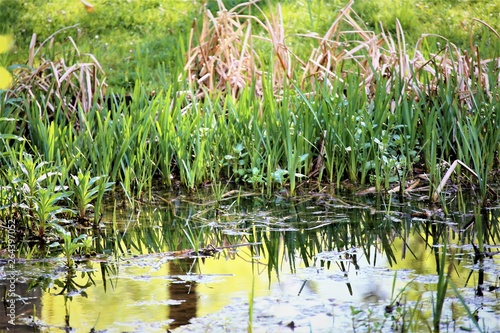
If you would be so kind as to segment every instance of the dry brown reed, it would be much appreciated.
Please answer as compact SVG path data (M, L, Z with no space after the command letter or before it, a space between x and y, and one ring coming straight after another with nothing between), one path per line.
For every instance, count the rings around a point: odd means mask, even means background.
M412 51L413 55L407 50L404 32L398 20L396 24L396 34L395 39L390 33L383 31L379 35L367 29L352 8L353 0L340 10L327 32L321 37L314 33L300 36L308 38L316 38L319 44L305 62L292 53L285 43L286 30L279 5L275 15L266 16L254 1L241 4L228 11L219 0L219 10L215 16L207 9L204 18L201 33L197 34L196 23L192 29L185 71L197 97L218 93L236 96L241 89L255 82L256 94L262 97L262 80L269 74L276 94L283 88L287 81L297 76L302 78L301 89L314 91L320 82L331 87L336 80L343 81L347 75L355 73L361 77L361 87L369 96L373 94L380 78L387 78L386 87L388 93L393 87L390 78L403 79L410 95L423 97L435 94L442 83L455 79L456 94L462 104L470 107L472 102L473 87L481 87L492 99L494 87L490 87L488 77L488 62L500 60L482 60L478 48L473 48L472 54L462 51L443 37L436 35L422 35ZM270 73L266 72L263 63L254 50L254 43L257 39L269 42L272 47L275 63L268 67ZM442 39L444 46L435 53L423 52L422 46L425 39L430 37ZM255 16L240 14L241 9L255 8L264 17L261 21ZM252 30L253 21L262 28L264 34L254 34ZM498 33L485 23L477 20L498 37ZM300 72L294 70L299 64Z
M441 36L427 34L421 36L416 45L412 57L407 49L403 30L400 23L396 20L396 40L388 33L383 32L377 35L373 31L368 31L351 7L355 1L350 1L348 5L342 9L325 35L319 39L319 46L313 50L303 74L303 87L306 80L326 82L330 87L333 80L341 80L350 72L361 76L361 83L367 94L373 93L379 77L389 78L393 76L404 80L408 89L417 95L422 92L426 95L431 95L436 93L440 85L450 80L456 80L456 93L459 97L459 101L471 108L473 90L471 92L472 79L492 98L492 91L488 79L488 63L493 60L481 60L478 48L471 48L475 51L472 57ZM432 53L425 57L422 48L423 41L429 37L436 37L443 40L444 47L436 53ZM388 92L393 88L389 79L386 88ZM498 33L486 25L498 38Z
M216 93L229 94L235 97L243 88L254 85L257 96L263 96L263 81L267 74L271 76L267 77L277 92L282 87L286 78L291 78L293 70L290 51L285 44L285 33L281 11L279 5L276 16L265 17L263 22L255 16L242 13L253 8L263 13L258 6L254 6L257 1L253 1L241 4L227 11L222 1L218 0L218 11L215 16L211 11L207 10L204 16L201 30L198 34L196 20L192 26L186 63L184 68L187 73L187 78L195 90L195 97L199 98ZM264 65L255 50L255 40L262 40L270 43L274 52L275 60L270 71L266 72L263 67ZM252 29L252 23L257 23L265 32L266 36L254 35Z
M92 54L81 54L74 41L70 36L65 40L70 43L72 54L70 58L71 63L67 63L68 58L57 54L50 56L57 59L49 59L47 55L52 53L55 34L73 27L68 27L55 33L37 47L36 34L32 37L29 52L29 58L27 66L21 67L16 71L14 88L6 94L6 98L21 98L28 109L36 108L42 118L46 114L49 118L60 108L66 116L70 120L80 107L83 112L88 112L98 102L104 101L104 97L107 86L104 72L100 64ZM83 63L82 59L89 59Z

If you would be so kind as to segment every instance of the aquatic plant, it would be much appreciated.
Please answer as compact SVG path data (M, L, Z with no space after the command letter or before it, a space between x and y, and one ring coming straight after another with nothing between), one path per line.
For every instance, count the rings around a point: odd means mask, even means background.
M324 84L308 85L303 80L303 89L327 86L331 96L348 96L352 115L366 110L365 114L356 117L363 125L356 130L353 125L346 127L350 132L347 138L354 137L356 145L347 145L351 163L341 164L351 166L349 173L351 180L360 180L363 184L371 173L377 189L383 188L380 182L383 178L385 189L394 178L407 174L418 149L418 142L424 149L425 157L424 161L430 170L436 170L436 155L439 159L438 135L432 123L426 126L418 126L419 122L427 119L412 98L423 102L422 107L426 108L430 105L440 105L439 100L446 98L452 101L456 99L454 88L460 89L460 96L457 101L456 107L470 107L468 100L470 90L459 82L450 85L450 81L458 75L462 78L470 77L480 83L482 90L486 89L486 96L495 82L485 83L488 79L484 63L464 63L464 56L452 44L447 48L439 51L444 55L430 54L430 61L423 57L428 51L420 48L428 36L423 36L417 45L417 51L413 60L409 60L404 42L404 34L400 25L397 31L397 40L386 34L367 33L357 21L349 3L341 12L328 32L321 41L322 46L313 52L304 70L304 76L309 82L315 78ZM354 38L359 37L358 46L351 49L345 48L345 44L332 42L335 36L347 36L343 29L346 23L354 33L349 36L348 42L352 43ZM454 142L444 142L441 158L448 158ZM453 123L452 119L440 125L443 130L443 138L449 137L450 127ZM361 77L358 81L341 86L341 91L337 82L356 77ZM285 121L276 120L283 126L275 131L287 135L286 118ZM227 64L219 68L229 68L231 56L216 61ZM290 164L294 159L290 148L286 148L286 159ZM401 157L394 154L398 151L405 151L405 160L401 164ZM284 89L281 97L286 104L289 89ZM424 129L427 135L421 141L419 128ZM216 84L210 83L208 91L218 89ZM191 47L193 54L204 53L195 47ZM410 135L392 134L402 129ZM389 53L379 45L386 42L389 49ZM302 109L299 118L309 114L306 110ZM265 72L255 63L256 68L253 72ZM452 88L443 90L435 88L442 85ZM445 112L445 108L440 108L434 115ZM348 70L337 74L337 67ZM349 149L360 149L361 156ZM230 12L234 19L240 18L235 12ZM288 174L295 172L289 163ZM473 71L478 71L483 74L474 77ZM239 29L232 37L238 40ZM265 96L265 92L261 89L257 95ZM207 74L206 78L214 78L219 76ZM238 88L238 94L249 83ZM363 89L366 93L358 94L359 88ZM289 180L294 189L294 177ZM442 118L429 119L451 119L448 115ZM213 68L206 64L200 68ZM290 140L284 140L285 148ZM274 40L270 37L269 42L273 45ZM215 51L206 49L207 54ZM364 143L363 139L374 140ZM399 111L398 107L404 108L403 112ZM203 73L198 76L202 81ZM220 23L214 22L214 28ZM455 75L455 69L461 74ZM315 108L309 108L314 114ZM441 95L435 96L436 90ZM412 117L410 113L417 113ZM304 95L297 91L298 95Z
M65 198L66 198L70 195L66 193L60 193L56 192L53 188L40 188L37 195L32 198L33 202L33 207L32 211L33 213L32 218L36 221L35 225L38 230L38 237L41 238L45 235L46 228L57 220L56 214L69 211L69 209L63 207L58 205L58 202Z
M449 277L451 273L453 268L452 264L446 265L446 250L445 252L446 247L444 247L441 254L440 261L437 266L438 270L438 279L436 287L436 295L435 302L433 298L432 306L433 324L433 332L440 332L441 319L443 310L444 303L446 298L446 294L448 290Z
M444 38L422 35L412 51L408 50L402 23L397 20L392 34L367 30L349 2L339 13L325 34L302 36L306 44L317 45L304 60L293 54L279 5L268 15L252 1L228 10L218 1L219 12L205 10L202 25L193 24L185 60L179 58L177 66L159 80L162 86L153 94L145 90L148 83L138 74L133 91L107 96L104 72L93 55L83 57L70 37L59 51L50 38L37 46L35 37L30 48L29 67L16 72L17 85L9 92L1 93L0 138L0 207L2 219L15 218L25 235L45 239L51 227L62 239L51 247L62 249L68 267L74 267L73 255L81 250L112 248L115 256L138 252L189 251L188 256L199 254L201 245L250 242L266 257L268 277L278 276L285 258L300 256L306 266L337 267L344 273L357 265L357 253L349 252L348 247L355 247L374 263L381 248L391 266L397 261L392 243L401 230L390 213L376 223L366 217L355 223L322 221L323 233L314 232L318 225L300 225L300 213L282 218L279 232L256 228L253 221L234 222L236 235L207 232L222 228L206 224L205 214L213 214L218 220L229 208L222 204L233 184L285 200L305 190L322 192L324 181L337 184L336 192L347 180L356 186L373 186L367 193L383 191L405 195L422 181L431 200L441 200L446 212L446 186L452 182L478 187L478 204L483 207L498 199L488 186L496 170L499 141L498 59L482 59L479 47L465 52ZM114 214L112 235L108 238L75 236L58 225L64 219L86 220L94 203L94 226L98 225L104 195L112 189L136 210L130 220L149 214L151 222L146 228L119 230ZM154 213L146 213L148 203L166 202L170 208L177 205L152 191L156 180L176 189L187 187L192 195L211 182L217 207L180 217L174 209L166 219L156 222ZM431 327L440 330L450 275L442 255ZM394 308L402 329L417 330L420 312L405 305ZM374 322L375 313L353 309L353 318L360 316L370 330L381 331L384 323ZM482 256L488 236L477 216L478 252ZM324 260L311 257L312 252L332 251L343 259ZM252 329L255 296L251 291L248 330ZM327 200L326 209L339 208L331 195ZM232 203L239 203L243 196L240 191ZM290 271L296 272L295 261L290 260ZM430 46L436 37L443 45ZM498 50L498 44L493 40L490 50ZM299 224L300 231L292 230L290 224ZM460 300L470 317L471 310ZM435 229L426 222L422 227Z
M248 313L248 327L247 331L248 333L252 333L253 331L254 310L255 290L255 270L254 261L252 258L252 276L253 274L252 281L252 286L248 296L249 300L248 301L249 306Z
M459 159L477 174L482 206L487 204L487 184L494 168L499 136L496 115L499 102L493 91L498 86L497 71L493 61L482 59L477 49L469 56L444 39L445 46L435 49L429 46L429 36L422 36L412 57L407 49L403 29L398 25L395 38L383 31L378 33L366 29L349 4L340 12L322 38L314 38L321 45L314 49L306 61L295 57L287 46L280 8L268 16L252 3L242 4L229 11L220 3L221 11L216 14L207 11L202 28L194 25L185 60L172 70L180 73L180 81L171 82L163 78L164 87L153 94L146 91L143 82L138 80L127 101L118 95L105 96L104 76L96 60L82 68L80 52L68 38L69 49L65 46L58 50L33 40L31 60L34 68L19 73L16 86L8 94L1 122L6 131L2 134L10 149L21 147L16 137L29 141L30 149L39 152L46 162L62 165L60 183L66 183L81 170L88 170L91 175L106 175L121 188L131 205L135 205L135 199L152 199L151 186L157 179L169 185L179 184L194 190L209 182L228 181L248 185L271 196L275 189L285 189L293 196L304 181L335 182L339 188L344 180L363 186L373 186L376 191L388 191L398 187L402 195L418 169L427 174L430 198L437 192L443 193L443 166ZM214 46L219 27L226 28L224 38L232 46L223 52ZM53 59L36 61L46 47ZM14 155L1 152L8 165L13 165ZM77 79L76 67L80 69L86 80ZM259 15L247 15L245 10L255 8ZM87 203L79 199L79 216ZM464 177L451 177L449 181L464 181ZM251 49L252 45L258 46L258 54ZM249 59L237 64L241 57Z
M88 252L91 245L92 238L86 234L81 234L74 238L71 233L64 228L58 225L54 225L56 231L60 238L61 238L62 242L56 241L50 244L50 247L53 248L57 247L61 249L66 261L66 265L68 269L74 269L74 262L73 257L79 249L83 249L85 253Z
M224 71L232 66L232 59L238 59L239 52L247 52L253 35L249 30L243 34L245 23L240 23L244 19L255 19L270 36L267 40L274 49L288 52L285 44L273 35L275 29L268 29L258 18L237 12L244 4L228 12L228 17L223 16L224 9L215 18L209 11L201 34L192 33L186 66L188 81L193 84L188 93L189 98L200 98L209 93L214 101L226 94L241 97L237 103L224 100L224 109L231 110L240 102L249 106L245 110L253 110L247 96L263 96L265 102L259 108L259 115L250 118L252 127L258 124L259 118L265 119L266 130L250 131L249 135L259 134L264 150L251 144L238 144L247 150L246 155L259 157L248 162L248 158L230 159L243 163L237 170L240 175L252 180L252 184L263 183L269 188L275 178L281 185L284 175L294 194L296 177L327 174L330 180L340 181L346 174L351 181L374 184L377 190L387 189L395 182L405 183L414 163L423 163L431 173L431 182L436 185L440 180L438 162L463 151L455 148L455 139L449 140L450 133L458 133L457 118L460 122L467 117L455 118L441 101L452 101L452 107L457 109L470 108L471 89L461 83L469 77L483 93L479 94L482 101L497 103L491 97L491 87L498 85L489 73L496 71L491 67L487 68L486 62L465 62L465 56L452 44L425 59L430 50L422 48L428 36L421 36L413 60L407 54L403 29L398 25L396 40L384 33L377 35L364 29L357 19L349 3L340 13L327 33L320 41L322 46L313 51L305 65L301 90L297 87L290 89L285 81L266 81L264 77L288 68L292 59L285 53L275 53L277 59L285 60L278 69L262 66L257 60L238 68L246 70L251 65L256 67L251 73L260 73L256 84L253 76L243 73L231 72L239 84L226 91L224 82L230 77ZM217 30L218 25L225 26L226 38L241 41L229 51L237 55L217 53L208 40ZM273 168L271 163L284 164L287 168ZM201 55L215 53L210 62ZM183 159L182 165L187 171L191 163ZM193 177L186 177L191 188L194 183ZM271 100L279 99L279 105L272 107ZM294 140L304 140L299 149ZM341 123L334 120L336 115L340 116ZM357 47L348 48L355 40ZM232 24L225 21L230 15ZM426 115L426 109L430 109L430 117ZM493 142L499 137L493 133ZM334 43L338 39L346 43ZM215 110L211 102L208 108ZM200 124L199 128L211 128ZM305 93L305 89L314 91ZM447 89L436 89L441 86Z
M62 202L68 198L70 194L57 184L57 176L62 175L56 167L52 166L47 162L40 161L40 158L36 158L24 152L20 154L21 160L17 161L12 172L7 175L11 178L11 185L6 194L9 196L8 205L1 207L5 209L8 207L15 210L22 219L22 224L18 227L28 235L35 233L38 238L43 238L47 228L50 224L58 220L58 214L64 214L72 211Z
M1 186L0 207L2 214L9 214L9 219L15 219L18 233L28 239L34 236L44 241L47 230L61 222L65 222L76 215L79 219L85 219L87 210L95 200L98 209L105 193L110 189L112 184L102 177L90 178L89 173L81 173L73 178L73 183L68 186L62 181L68 178L67 170L63 167L55 167L51 163L45 162L41 156L35 156L21 150L21 152L8 151L3 157L10 156L11 169L0 179L9 179L9 186ZM75 202L79 211L74 211L71 202Z
M74 182L70 186L70 188L73 192L73 197L76 202L78 215L77 214L78 219L83 220L87 217L87 210L93 207L92 203L96 198L99 203L101 201L106 191L110 189L113 183L109 182L105 182L105 177L100 176L92 177L92 179L88 170L84 172L79 171L77 176L71 175ZM100 214L97 210L94 214Z

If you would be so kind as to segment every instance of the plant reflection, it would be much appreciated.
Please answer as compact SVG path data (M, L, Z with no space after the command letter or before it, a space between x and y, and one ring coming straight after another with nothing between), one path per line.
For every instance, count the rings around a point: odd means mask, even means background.
M84 261L75 261L78 263L77 268L73 267L69 268L65 267L62 275L57 276L45 274L40 276L30 284L30 289L35 289L39 288L46 292L58 297L63 297L65 313L64 322L65 323L64 330L72 333L70 304L75 296L80 296L88 299L87 289L96 286L96 272L92 266L92 262L86 260ZM111 276L116 276L117 266L111 263L100 262L101 274L104 289L106 292L106 282L109 278L111 282ZM35 327L38 325L35 319L33 323Z
M500 236L497 209L476 213L471 217L460 212L446 215L441 209L411 204L394 200L388 206L379 196L352 202L329 196L317 195L294 200L277 197L273 200L266 200L261 197L243 196L224 202L210 202L218 207L212 209L210 204L204 205L191 197L183 202L182 198L170 199L171 204L150 210L145 206L137 222L130 222L117 232L113 245L109 244L109 237L102 237L103 247L114 248L122 255L168 252L180 257L188 257L199 249L211 247L220 251L225 250L226 259L233 257L239 252L238 245L252 244L248 260L254 257L265 258L269 279L275 276L279 279L283 263L287 264L292 273L297 271L297 260L306 267L318 266L330 269L333 262L340 271L348 271L347 263L356 270L360 269L360 255L366 259L367 264L375 266L380 259L386 260L389 266L396 269L409 257L416 261L422 261L430 252L434 258L434 272L440 272L440 249L445 243L449 252L452 247L456 255L452 265L458 265L470 255L474 255L471 250L484 254L493 253L484 247L493 247L500 242ZM342 253L340 258L327 260L318 259L317 253L331 252ZM379 207L391 207L381 211Z
M196 290L197 283L194 281L186 281L178 277L184 275L187 273L191 274L194 273L188 263L196 264L196 259L192 260L173 260L168 263L171 276L176 279L168 285L169 292L171 300L180 302L176 305L170 306L169 311L169 318L174 320L170 327L172 329L188 324L190 319L196 317L197 313L197 302L199 295L197 295Z
M498 289L498 268L492 269L487 265L498 258L500 241L499 210L469 207L466 213L444 214L439 208L413 202L393 200L387 204L382 197L366 197L351 201L330 196L313 195L299 199L276 197L272 199L248 195L212 201L187 197L177 197L167 200L170 204L151 206L143 205L137 213L125 212L121 216L114 210L112 215L104 215L102 220L106 228L89 231L97 257L93 259L93 270L81 261L77 270L56 278L51 277L39 278L35 284L57 296L63 296L65 301L65 326L70 329L70 303L75 295L87 297L87 289L95 286L95 275L100 273L105 293L115 288L120 282L118 271L121 262L135 258L159 258L167 273L165 295L170 303L166 303L164 317L171 329L185 325L198 314L200 287L196 278L204 276L204 261L206 256L229 261L240 259L259 268L263 266L271 287L272 279L281 280L285 267L290 273L297 273L305 268L334 271L343 278L349 295L362 294L349 279L368 268L380 266L396 270L411 270L415 276L445 275L447 279L474 290L476 297ZM366 302L381 299L369 290L365 294ZM309 282L306 275L298 292L299 295ZM435 325L439 325L439 318L435 319ZM414 298L420 300L420 294Z

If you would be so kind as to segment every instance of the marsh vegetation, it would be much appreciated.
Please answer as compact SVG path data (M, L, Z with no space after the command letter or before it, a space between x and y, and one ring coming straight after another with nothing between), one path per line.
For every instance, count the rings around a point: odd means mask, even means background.
M430 322L419 314L419 298L407 309L405 287L400 294L394 288L385 316L397 331L443 330L443 310L451 290L472 330L498 330L478 321L468 295L453 282L456 249L467 249L474 260L471 276L479 276L474 288L477 297L484 297L484 269L488 270L491 297L498 300L498 241L497 192L500 133L500 37L494 25L480 19L473 19L467 44L436 34L411 35L412 44L407 43L404 18L394 20L395 26L376 28L363 20L352 1L341 5L327 24L313 21L315 1L308 2L310 28L323 27L323 31L288 31L286 4L251 2L230 6L218 1L189 12L192 28L165 39L178 45L150 76L150 59L138 49L133 52L135 80L107 85L112 75L95 54L82 51L74 34L80 27L67 25L42 40L34 33L26 50L26 64L11 66L13 85L0 93L0 218L6 227L1 230L2 249L14 243L20 267L63 258L64 282L56 274L34 284L46 290L59 285L68 305L74 292L84 294L99 264L103 283L116 273L121 258L136 255L199 261L198 257L219 257L222 251L229 258L245 249L253 272L261 253L265 253L268 281L281 274L282 258L288 258L291 273L296 273L295 257L299 256L304 268L355 266L360 251L370 265L379 250L392 268L397 262L392 250L395 239L402 239L404 251L412 251L404 234L421 234L435 259L436 291L425 307L433 310ZM281 200L289 211L298 202L311 202L322 207L317 219L309 218L302 224L298 214L268 216L267 205ZM351 315L369 331L384 330L369 320L374 313L353 306ZM260 198L254 202L267 218L258 224L259 213L245 217L246 206L239 203L247 197ZM247 309L249 332L260 308L253 308L253 295ZM380 200L376 203L347 204L346 195ZM155 215L155 208L168 215L153 223L142 218ZM123 209L135 216L127 223L115 217ZM90 278L82 285L72 285L77 272ZM347 216L333 222L326 212L330 210ZM178 211L187 202L199 208ZM345 211L365 211L353 219ZM178 195L157 194L159 188ZM236 211L237 215L223 221L227 213ZM497 268L485 269L484 259ZM498 308L488 310L498 320ZM130 227L129 223L145 223L143 227ZM379 218L367 218L366 211Z

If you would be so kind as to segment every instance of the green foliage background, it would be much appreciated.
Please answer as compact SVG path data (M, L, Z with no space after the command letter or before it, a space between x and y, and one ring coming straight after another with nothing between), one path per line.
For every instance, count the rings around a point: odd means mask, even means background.
M91 0L95 11L87 12L79 0L48 1L44 0L21 1L17 0L0 0L0 33L13 33L16 41L16 48L8 55L0 58L0 65L6 66L15 63L25 63L28 56L28 49L33 33L37 33L39 43L61 28L78 25L55 37L57 42L62 42L68 34L74 38L81 52L94 54L108 75L108 82L112 90L126 89L130 91L139 77L148 90L153 90L159 75L169 75L186 45L193 20L199 18L205 6L214 12L218 9L216 0ZM483 57L488 56L488 46L495 37L483 26L473 22L473 18L483 20L498 32L500 28L500 1L476 1L446 0L424 1L396 0L359 0L354 3L354 8L369 30L395 32L395 19L400 21L406 35L407 45L412 48L422 33L439 34L463 48L469 48L471 39L473 44L482 44ZM314 31L321 35L325 33L341 8L346 5L348 1L330 0L281 1L271 0L259 3L265 12L275 11L276 5L280 3L284 17L284 23L288 36L287 41L294 51L307 58L308 52L315 44L314 40L301 38L295 35ZM228 9L244 1L238 0L227 0L223 2ZM165 70L157 71L160 66Z

